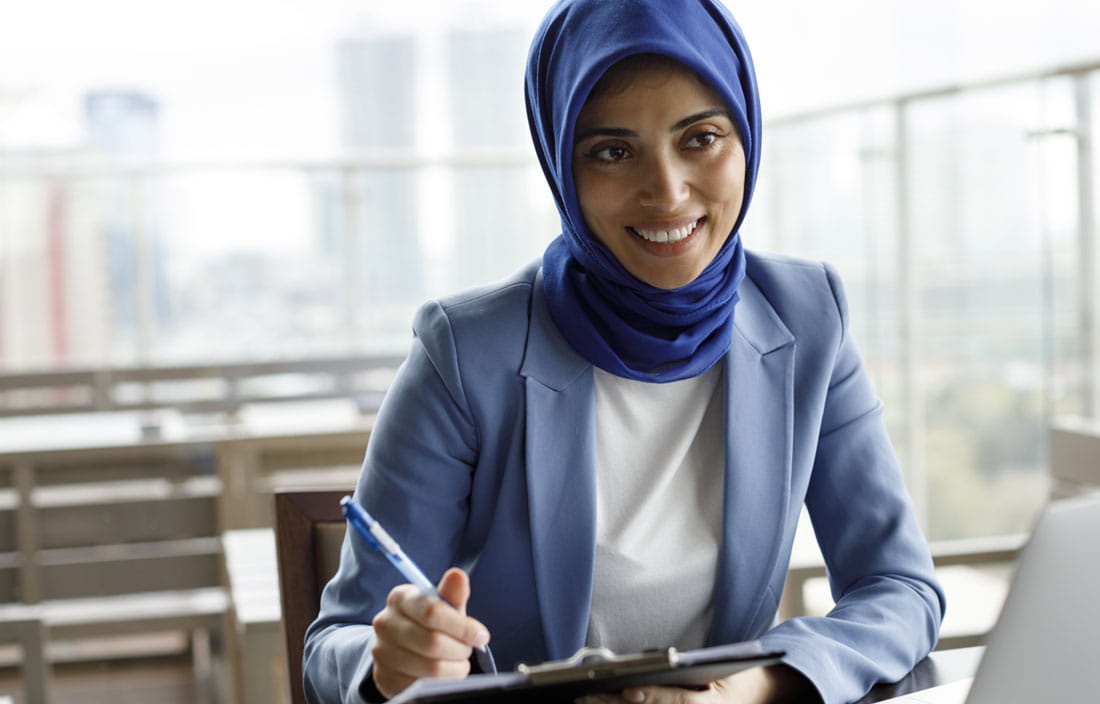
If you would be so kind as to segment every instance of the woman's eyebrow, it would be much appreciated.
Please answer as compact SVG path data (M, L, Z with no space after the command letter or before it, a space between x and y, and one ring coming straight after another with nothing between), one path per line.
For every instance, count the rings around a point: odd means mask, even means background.
M689 116L677 122L670 128L670 132L676 132L696 122L717 116L723 116L733 121L729 111L723 108L712 108Z
M623 128L597 127L576 133L574 139L574 145L592 137L600 136L607 137L637 137L638 133L632 130Z
M624 128L596 127L577 132L574 136L574 145L578 144L592 137L622 137L626 138L639 137L636 131ZM723 108L711 108L681 119L669 128L669 132L675 132L683 129L697 122L716 116L723 116L731 120L733 120L728 110Z

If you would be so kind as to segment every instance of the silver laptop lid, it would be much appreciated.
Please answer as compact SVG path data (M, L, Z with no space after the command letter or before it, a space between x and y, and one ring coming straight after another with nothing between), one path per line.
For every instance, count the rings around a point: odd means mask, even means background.
M1044 702L1099 701L1100 693L1100 495L1051 502L1040 516L1031 537L1020 556L1010 591L998 621L988 637L985 654L977 672L966 704L992 704Z

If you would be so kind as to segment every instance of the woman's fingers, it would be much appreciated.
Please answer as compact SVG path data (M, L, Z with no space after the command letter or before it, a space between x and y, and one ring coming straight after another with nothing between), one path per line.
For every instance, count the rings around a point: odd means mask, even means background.
M467 602L471 593L469 579L465 572L458 568L450 568L444 574L439 583L438 590L441 596L461 614L465 617L462 624L462 632L447 631L459 640L474 647L484 647L489 641L489 633L487 628L475 619L465 616Z
M380 643L392 643L402 650L427 658L446 660L456 660L469 658L472 644L465 642L467 619L441 600L416 594L405 600L398 599L377 615L373 623Z
M399 644L384 642L379 640L371 652L374 658L374 680L380 691L388 697L392 696L406 687L417 679L424 677L465 677L470 671L469 656L457 658L428 657L423 654L403 649Z
M788 701L820 701L813 689L789 689L803 678L787 666L774 666L769 668L761 667L750 668L712 683L705 690L691 690L675 687L652 686L627 689L615 694L584 697L577 700L578 704L716 704L728 702L732 704L756 704L775 700Z
M713 694L702 695L696 692L674 688L636 688L614 694L590 695L577 699L575 704L716 704L720 701L727 701L715 699ZM738 700L729 699L730 704L739 704Z
M649 686L645 687L629 688L620 692L586 696L576 700L576 704L714 704L720 702L742 702L735 698L723 698L720 692L712 686L704 690L692 690L676 687Z
M437 607L444 607L460 622L466 618L441 600L398 587L390 595L387 605L374 619L376 641L372 649L374 683L385 697L392 697L421 677L464 677L470 672L471 646L457 639L449 633L430 627L435 625L463 632L462 626L454 626L451 618ZM427 603L436 602L437 606Z
M469 647L482 647L489 642L489 633L486 627L477 620L465 615L465 605L469 595L468 579L460 570L452 569L445 574L440 586L440 593L448 601L423 595L410 585L399 586L390 592L386 609L379 616L390 610L398 612L393 617L401 616L427 630L444 634ZM453 603L449 597L457 597ZM393 618L394 622L400 622L399 618ZM396 627L401 627L401 623L395 623Z
M577 699L575 704L690 704L697 702L710 702L710 699L697 699L692 696L699 693L674 688L635 688L612 694L590 695Z
M371 652L374 659L373 678L380 692L388 697L394 696L420 677L463 677L469 673L472 648L486 645L490 635L483 624L465 615L465 606L470 594L469 579L463 571L453 568L445 573L439 585L440 595L446 600L422 594L412 585L401 585L390 591L385 608L377 614L373 622L377 638Z
M438 677L461 678L470 673L469 659L455 660L445 660L431 659L403 650L396 646L377 646L371 651L374 657L373 676L375 686L385 697L390 698L401 692L418 679L425 677Z

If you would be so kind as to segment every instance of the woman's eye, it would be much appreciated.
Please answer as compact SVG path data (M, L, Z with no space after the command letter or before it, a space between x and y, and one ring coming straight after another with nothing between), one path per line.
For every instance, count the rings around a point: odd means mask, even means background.
M609 146L597 147L589 152L588 156L599 161L610 162L620 161L629 157L629 152L626 147L619 145L607 145Z
M704 148L709 146L715 142L721 135L715 132L707 131L694 134L686 141L687 148Z

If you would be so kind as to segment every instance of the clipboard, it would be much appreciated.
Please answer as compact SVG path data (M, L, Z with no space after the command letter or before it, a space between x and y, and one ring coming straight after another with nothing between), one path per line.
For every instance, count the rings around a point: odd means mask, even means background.
M390 704L447 704L459 702L523 702L533 704L565 702L586 694L617 691L634 686L656 685L698 688L747 668L778 663L784 652L765 651L756 640L680 652L673 648L629 654L617 654L603 648L583 648L570 658L531 666L519 665L515 671L493 674L474 674L462 679L444 678L422 678L391 700Z

